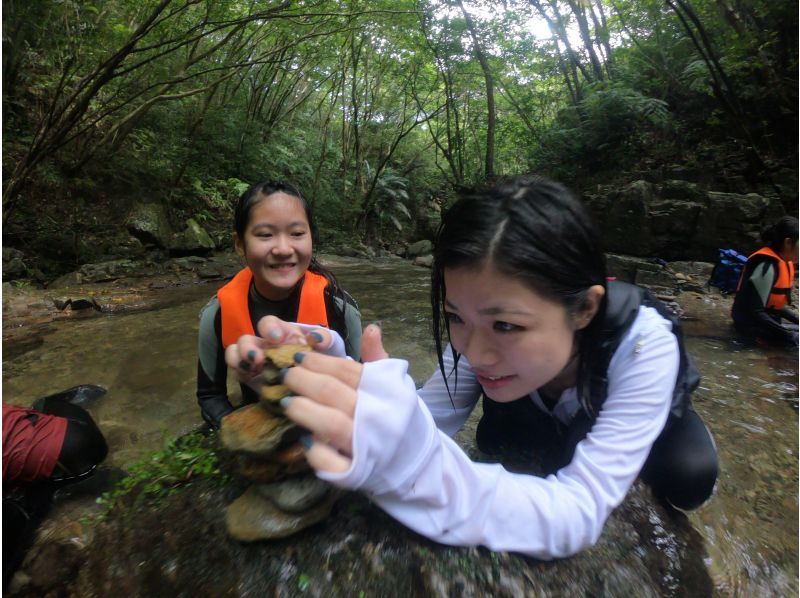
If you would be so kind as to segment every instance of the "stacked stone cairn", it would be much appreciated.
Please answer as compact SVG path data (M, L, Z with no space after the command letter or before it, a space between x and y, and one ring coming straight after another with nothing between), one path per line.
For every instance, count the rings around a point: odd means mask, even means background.
M226 515L226 523L229 534L237 540L246 542L285 538L324 519L329 515L336 497L331 486L316 477L307 462L298 439L305 431L283 415L280 399L291 393L282 383L281 369L294 365L293 355L299 351L311 351L307 345L285 345L264 350L266 360L263 372L263 385L259 402L240 408L224 418L221 425L220 438L225 448L236 453L240 476L252 482L245 492L229 506Z

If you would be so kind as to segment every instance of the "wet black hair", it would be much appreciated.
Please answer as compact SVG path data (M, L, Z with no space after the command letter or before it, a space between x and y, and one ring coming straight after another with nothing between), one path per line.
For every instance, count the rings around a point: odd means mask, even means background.
M585 304L588 290L593 285L606 286L606 267L599 234L585 206L565 186L540 176L522 175L501 180L489 188L464 194L444 215L435 240L431 293L433 335L441 371L446 381L448 374L444 371L442 337L449 327L444 311L446 293L444 270L450 268L477 267L486 262L502 273L521 281L534 291L562 304L570 314L578 312ZM577 334L579 362L579 381L590 362L591 350L599 337L606 308L605 294L598 312L589 324ZM453 350L454 362L461 356ZM588 406L588 397L580 401Z
M316 230L310 205L297 188L289 182L273 180L265 180L251 186L241 195L236 205L234 213L234 229L243 244L251 212L254 206L275 193L282 193L294 197L300 202L308 222L312 240L312 248L316 238ZM341 298L343 309L347 302L343 291L338 281L331 271L320 263L316 257L312 255L308 269L312 272L324 276L328 281L331 296Z
M782 249L783 243L786 238L792 239L795 245L798 243L798 218L790 216L784 216L762 233L762 240L768 244L772 250L779 254Z

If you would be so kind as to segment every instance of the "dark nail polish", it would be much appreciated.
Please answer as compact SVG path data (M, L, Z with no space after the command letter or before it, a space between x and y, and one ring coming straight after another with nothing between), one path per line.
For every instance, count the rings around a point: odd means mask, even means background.
M286 368L281 368L278 375L280 384L281 382L282 384L284 380L286 375L290 368L288 367L284 367Z
M242 360L241 360L239 364L239 369L249 372L250 370L251 365L248 361Z
M313 331L309 333L309 336L313 339L318 343L322 342L323 341L323 337L319 332Z
M294 354L293 359L298 364L302 362L305 356L305 353L299 352L298 352Z
M300 445L304 447L303 448L307 450L310 449L313 444L313 439L311 435L304 435L299 438Z
M294 398L294 396L290 395L288 395L280 399L279 403L280 407L284 410L286 410Z
M250 350L247 354L247 359L252 362L253 361L255 360L257 354L255 350Z

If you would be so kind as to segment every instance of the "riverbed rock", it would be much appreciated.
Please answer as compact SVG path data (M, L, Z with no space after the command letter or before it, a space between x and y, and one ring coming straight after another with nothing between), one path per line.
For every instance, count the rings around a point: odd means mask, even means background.
M433 243L429 240L420 240L410 245L406 251L406 257L410 259L420 256L431 254L433 250Z
M260 540L271 540L285 538L294 534L325 519L330 513L335 500L334 496L324 497L310 508L299 512L290 512L280 509L254 486L251 486L237 499L228 508L225 516L228 533L236 540L244 542L252 542Z
M216 244L204 228L193 218L189 218L186 222L186 226L184 230L174 235L171 240L169 247L169 252L180 255L193 254L209 254L216 248Z
M345 493L335 504L329 516L288 538L263 542L237 541L227 535L225 509L242 491L229 486L221 487L199 480L151 505L145 505L134 511L113 510L95 529L92 543L85 552L85 562L66 595L104 595L291 596L302 594L317 596L449 596L712 596L712 584L703 560L706 556L701 540L684 515L667 509L655 501L648 488L637 482L622 505L612 513L597 544L574 557L548 561L472 547L451 547L437 544L400 525L358 493ZM242 531L246 538L255 537L256 531Z
M715 260L719 247L731 247L747 254L759 247L761 230L786 212L782 202L776 195L742 194L708 190L695 183L682 180L666 179L656 183L643 180L633 181L623 188L603 187L583 196L600 228L606 250L615 253L638 256L654 256L667 260Z
M301 513L308 510L316 505L330 493L332 488L329 484L317 478L312 472L306 475L292 477L280 482L265 484L259 484L252 486L260 496L272 502L274 506L285 512L292 513Z
M258 456L267 456L282 444L288 444L297 440L302 433L302 429L288 419L270 414L258 404L251 404L238 409L227 416L221 421L220 438L223 444L228 450L245 452Z
M432 268L434 259L432 255L425 255L421 256L418 256L413 259L413 265L428 268Z
M260 483L268 483L285 479L290 476L309 471L310 467L307 462L303 453L302 459L290 462L277 460L272 455L268 458L256 458L243 454L238 456L238 474L242 477L250 481Z
M168 217L164 206L157 202L137 202L132 208L126 221L126 226L131 235L139 239L146 244L154 245L165 250L169 245L171 240L172 232Z
M24 254L16 248L2 248L2 271L3 279L8 281L23 278L29 275L29 269L24 261Z

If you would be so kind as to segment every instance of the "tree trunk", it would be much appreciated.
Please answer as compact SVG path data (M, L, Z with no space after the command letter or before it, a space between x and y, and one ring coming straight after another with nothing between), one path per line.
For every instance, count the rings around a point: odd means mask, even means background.
M494 94L494 84L492 72L487 58L483 50L473 21L463 4L462 0L456 0L463 14L473 42L473 50L483 72L485 81L487 100L487 129L485 163L485 171L484 176L486 180L492 180L494 176L494 156L496 117L496 112Z

